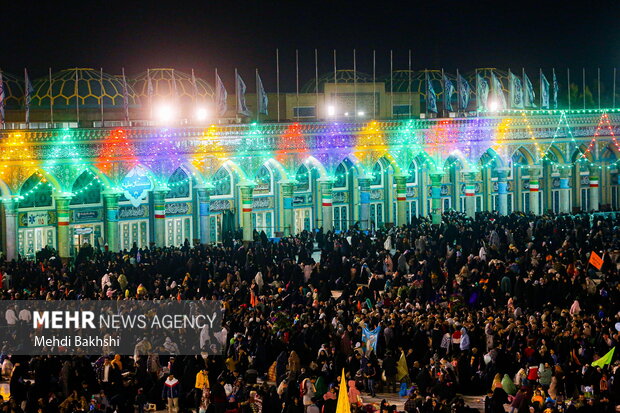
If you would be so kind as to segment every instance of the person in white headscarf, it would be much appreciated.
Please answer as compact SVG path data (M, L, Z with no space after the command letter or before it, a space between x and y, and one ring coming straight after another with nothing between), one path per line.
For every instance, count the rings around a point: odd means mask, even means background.
M259 294L262 289L264 284L264 282L262 272L257 272L254 279L255 282L258 287Z
M111 281L109 273L106 273L102 276L101 281L101 290L104 291L106 286L111 286Z
M386 251L390 251L392 248L392 239L391 235L387 237L384 243L384 248Z
M176 343L173 342L170 337L166 337L165 341L163 346L167 353L171 355L178 355L179 353L179 349Z

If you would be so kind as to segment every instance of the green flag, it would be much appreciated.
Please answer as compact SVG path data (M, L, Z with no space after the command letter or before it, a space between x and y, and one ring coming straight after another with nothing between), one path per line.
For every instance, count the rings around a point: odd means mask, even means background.
M606 364L611 364L614 354L615 350L614 346L609 352L602 357L592 363L593 368L594 367L599 367L603 368Z

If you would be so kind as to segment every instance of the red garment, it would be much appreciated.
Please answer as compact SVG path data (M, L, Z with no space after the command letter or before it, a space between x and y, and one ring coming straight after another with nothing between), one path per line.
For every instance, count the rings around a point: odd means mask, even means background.
M524 350L524 356L529 359L530 358L535 354L535 349L534 349L531 347L526 347Z
M538 367L534 366L533 366L529 368L528 372L527 379L531 381L537 381L539 377L538 371Z

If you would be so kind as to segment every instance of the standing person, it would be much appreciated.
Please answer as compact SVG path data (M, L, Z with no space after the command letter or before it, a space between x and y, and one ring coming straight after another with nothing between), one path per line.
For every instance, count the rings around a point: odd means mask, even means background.
M371 361L369 360L364 368L363 374L366 381L367 392L372 396L370 397L375 397L374 382L375 382L376 370Z
M178 412L179 408L179 404L178 403L181 392L181 386L179 381L175 378L173 374L170 374L164 384L162 391L162 399L167 400L167 409L168 413L174 413Z
M201 410L204 406L205 412L208 407L210 395L210 387L208 375L206 368L202 368L196 375L194 393L196 408L197 410Z

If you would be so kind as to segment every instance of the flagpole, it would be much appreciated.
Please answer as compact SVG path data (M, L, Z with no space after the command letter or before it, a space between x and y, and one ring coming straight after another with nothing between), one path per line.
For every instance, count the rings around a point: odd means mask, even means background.
M460 111L461 107L460 108L461 102L461 87L462 87L460 79L459 69L457 67L456 71L457 89L457 116L461 116L459 115Z
M197 87L194 69L193 68L191 69L192 81L193 95L194 117L195 117L197 109Z
M235 121L236 121L238 113L239 113L239 105L238 86L238 75L237 68L235 68L235 100L236 104Z
M586 100L585 95L585 68L582 68L582 76L583 94L583 109L585 109L585 104Z
M613 89L612 102L612 106L615 110L616 105L615 104L616 82L616 69L614 66L613 75Z
M78 70L76 67L75 72L75 85L74 89L76 97L76 107L77 121L79 127L80 118L79 101L79 91L78 84L79 80L78 75Z
M408 52L408 106L409 104L408 112L410 118L412 115L412 96L411 85L412 63L412 58L411 49L409 49Z
M542 70L543 69L539 68L539 77L540 95L540 108L542 111L543 107L543 87L542 74Z
M296 66L296 98L297 114L296 118L299 123L299 61L298 50L297 48L295 52Z
M390 118L393 118L394 113L393 112L393 50L390 50L390 113Z
M428 118L428 105L429 89L428 70L426 69L424 70L425 76L425 88L426 92L425 107L425 118Z
M280 80L279 59L279 49L276 49L276 78L277 100L277 121L280 122Z
M478 69L476 67L475 71L476 87L476 108L477 116L479 115L479 111L480 105L479 106L480 100L480 90L478 73Z
M568 109L570 112L571 108L571 99L570 95L571 91L570 92L571 87L570 80L570 68L567 68L567 80L568 86L567 90L568 100Z
M149 111L149 120L152 120L153 113L152 106L152 85L150 75L150 69L147 69L147 92Z
M446 112L447 112L446 99L446 87L445 76L443 66L441 69L441 80L443 99L443 107L444 105L443 111ZM444 115L445 117L445 112Z
M174 96L175 104L178 108L179 100L178 91L176 81L175 73L175 69L173 67L172 72L172 85L174 89Z
M373 119L376 119L376 50L373 50Z
M319 117L319 93L318 66L318 51L315 47L315 98L316 102L315 117L318 121Z
M259 77L258 70L256 67L256 71L255 73L256 77L255 82L256 80L256 121L259 122L260 120L260 111L259 86Z
M357 119L357 83L356 56L356 51L357 50L353 49L353 62L354 90L354 119Z
M337 58L336 51L334 48L333 53L334 74L334 82L335 86L334 97L334 101L333 105L335 109L334 110L334 118L337 119L337 114L338 108L336 107L337 99Z
M104 125L104 99L103 78L103 71L101 66L100 69L100 80L99 78L100 84L100 104L101 122L101 126L103 129Z
M125 112L125 119L129 127L129 122L130 118L129 118L128 91L124 67L122 67L123 87L124 110Z
M30 105L29 98L29 81L27 72L27 68L25 68L24 71L24 75L25 87L24 91L25 93L24 97L25 109L25 122L27 126L28 129L29 125L29 103Z
M215 83L214 81L215 89L215 115L218 119L218 124L219 122L220 116L219 111L220 85L218 81L218 75L217 66L215 69ZM152 108L151 110L151 117L152 115Z
M524 111L526 108L525 101L525 97L528 97L528 101L529 101L529 96L528 96L529 90L528 92L528 87L525 80L525 72L523 66L522 69L522 89L523 99L523 103Z
M2 127L2 129L4 129L5 119L5 113L4 108L5 104L4 102L5 98L4 85L3 74L1 68L0 70L0 124Z
M513 102L514 82L512 77L512 73L510 68L508 68L509 78L508 76L509 82L509 95L510 105L510 109L512 109Z
M54 121L53 114L53 107L52 88L52 71L51 66L48 71L49 73L49 84L48 93L50 101L50 122L52 125Z
M597 83L598 101L598 107L600 110L601 106L601 102L600 77L600 67L598 67L597 70Z

